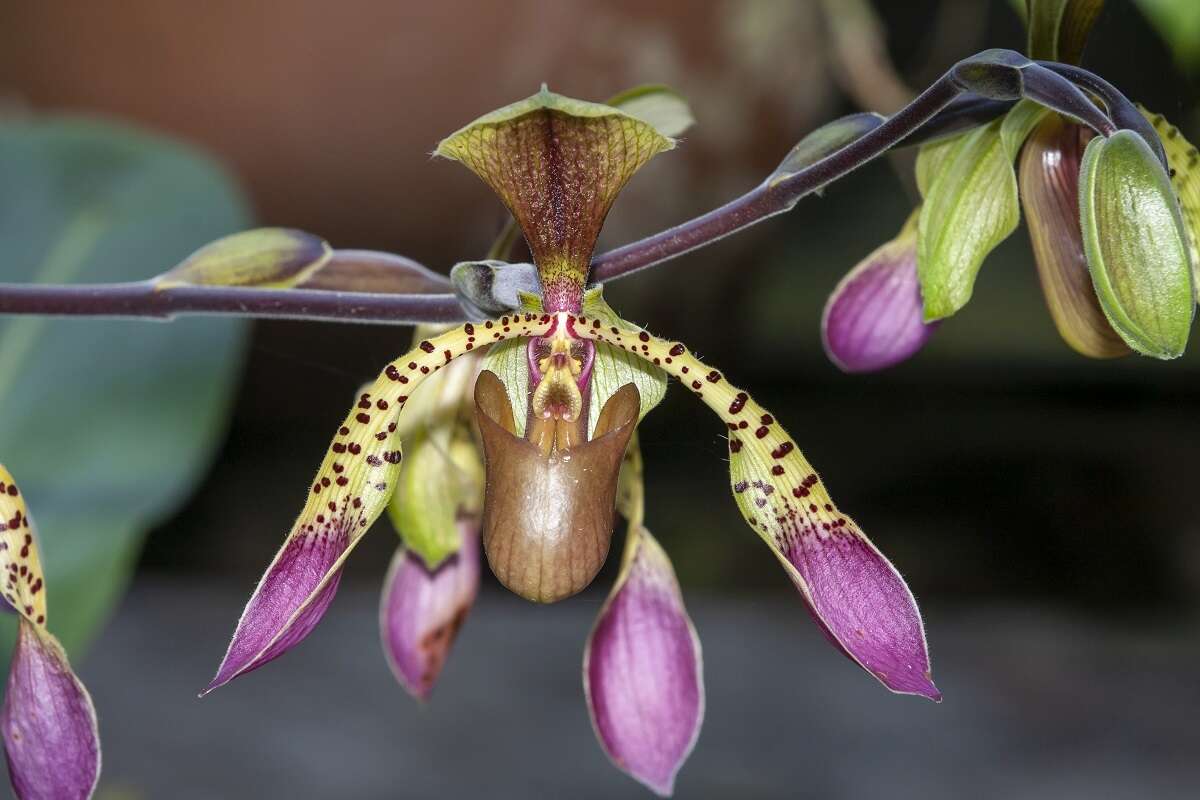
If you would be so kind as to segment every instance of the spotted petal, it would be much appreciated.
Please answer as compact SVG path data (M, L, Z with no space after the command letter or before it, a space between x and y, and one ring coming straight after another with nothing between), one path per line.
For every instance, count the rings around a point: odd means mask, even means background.
M455 638L477 596L480 573L479 520L463 519L458 522L461 548L434 569L427 567L419 555L402 546L397 550L385 579L380 609L380 630L385 656L395 677L408 692L419 700L427 700L445 662Z
M339 429L308 492L308 500L285 541L246 606L221 665L205 693L281 655L308 635L331 603L339 581L343 563L373 521L383 512L396 482L401 456L397 423L408 398L427 375L435 373L458 356L489 343L544 332L547 318L530 314L466 324L422 342L415 349L388 365L374 383L364 392Z
M46 594L35 535L21 494L7 470L0 465L0 572L4 576L4 599L19 615L18 636L12 659L0 725L12 786L21 800L88 798L93 792L99 776L101 761L96 714L87 690L71 670L66 653L46 628Z
M918 694L938 701L942 695L933 684L922 622L913 596L897 571L852 521L835 507L819 477L778 422L745 392L730 384L721 373L700 362L683 344L659 339L643 331L628 332L585 317L570 323L578 336L609 343L639 355L679 379L721 417L728 427L731 479L735 498L748 523L781 562L821 626L843 652L895 692Z

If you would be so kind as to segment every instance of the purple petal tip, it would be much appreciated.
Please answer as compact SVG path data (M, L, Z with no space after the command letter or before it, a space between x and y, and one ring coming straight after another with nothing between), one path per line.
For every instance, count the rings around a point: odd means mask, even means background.
M477 523L459 522L462 548L433 570L428 569L420 557L403 547L397 550L385 580L380 609L380 635L386 659L398 682L416 699L426 701L430 695L459 630L477 595L480 573L480 548Z
M101 760L95 712L88 692L72 671L60 646L50 635L27 620L21 618L16 646L13 652L6 697L0 719L11 782L17 796L26 800L38 799L71 800L90 797L98 780Z
M915 236L902 235L899 239L884 244L856 266L837 286L827 302L822 319L822 339L827 355L836 366L849 374L881 370L908 359L922 348L940 323L925 323L916 263Z
M827 636L835 645L893 692L919 695L939 702L942 696L932 680L930 663L923 625L916 602L907 585L891 563L872 545L848 517L846 524L829 532L808 531L799 536L783 553L801 580L797 582L810 607L810 611Z
M260 582L244 611L225 656L215 677L201 693L201 697L241 675L258 668L282 654L305 638L315 627L333 600L341 575L340 566L330 574L347 549L348 539L346 532L336 528L333 535L326 531L290 537Z
M643 530L637 553L623 582L619 583L599 617L585 651L584 682L590 713L598 738L615 764L659 795L670 796L677 773L691 751L700 732L704 710L704 694L700 645L687 615L670 562L655 541Z

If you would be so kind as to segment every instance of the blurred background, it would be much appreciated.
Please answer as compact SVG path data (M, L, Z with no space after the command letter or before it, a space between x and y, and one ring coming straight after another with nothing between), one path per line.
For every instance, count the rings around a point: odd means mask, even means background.
M678 797L1194 797L1199 782L1200 622L1200 346L1177 362L1088 362L1062 344L1045 309L1024 228L987 258L972 300L915 359L881 375L843 376L821 353L818 322L826 295L853 264L899 230L916 198L908 150L873 163L787 215L607 289L608 300L628 318L688 344L773 409L864 529L905 575L923 608L943 705L891 696L826 646L786 578L729 502L721 427L685 392L673 391L642 427L650 526L671 555L706 650L708 724L678 786ZM94 395L62 370L0 396L0 455L19 479L39 483L47 565L71 563L57 585L69 647L97 702L105 745L104 793L112 797L645 797L608 764L591 736L578 677L582 645L616 568L613 562L584 596L551 608L533 608L506 594L489 575L429 707L417 708L392 681L376 643L375 596L396 539L384 520L351 559L340 594L321 627L295 652L200 702L193 698L217 664L242 605L290 525L317 460L356 388L408 345L407 329L273 321L239 326L207 320L168 325L56 321L38 330L110 382ZM532 93L545 80L555 92L599 100L638 83L667 83L687 97L698 120L679 148L639 172L611 214L600 247L612 247L704 212L757 184L799 137L830 119L860 109L891 113L958 59L988 47L1024 48L1022 20L1004 0L607 2L168 2L28 3L0 0L0 128L29 130L69 114L137 127L121 144L129 160L164 147L189 165L166 173L128 213L128 231L171 233L161 246L109 245L107 280L150 277L217 235L256 224L301 227L341 247L394 250L444 272L456 261L481 257L506 218L494 197L466 169L428 156L440 138L484 112ZM1191 2L1109 0L1082 63L1199 139L1200 16ZM31 280L61 221L74 218L26 186L74 185L68 167L46 179L24 176L35 156L0 138L0 229L5 235L0 280ZM167 380L176 387L152 436L87 417L107 402L113 416L149 405ZM139 514L117 527L125 555L113 555L98 499L112 484ZM138 471L142 438L160 443L179 475ZM0 376L15 382L11 343L31 332L0 324ZM49 222L23 217L20 203L41 203ZM59 512L66 542L56 545L46 520ZM102 334L120 345L79 350ZM124 574L133 570L132 591L118 603ZM94 153L79 170L106 170Z

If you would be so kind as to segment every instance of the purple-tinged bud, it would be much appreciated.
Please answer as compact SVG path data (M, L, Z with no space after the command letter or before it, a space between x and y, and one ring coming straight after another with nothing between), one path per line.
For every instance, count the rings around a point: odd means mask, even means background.
M1088 269L1081 233L1079 213L1079 169L1085 146L1092 134L1086 129L1051 113L1026 141L1021 154L1018 177L1021 197L1039 276L1050 314L1063 340L1078 353L1094 358L1111 358L1129 354L1130 349L1112 328L1099 304Z
M851 270L839 283L827 301L822 318L822 340L827 355L843 372L854 373L877 371L894 365L909 358L922 348L940 323L925 323L916 259L917 233L915 213L896 238L879 247Z
M62 648L45 629L22 617L19 623L17 643L13 653L3 710L0 717L10 778L16 794L22 800L79 800L90 797L98 780L101 760L95 712L88 692L72 671Z
M675 777L698 738L704 713L704 693L700 644L688 615L668 556L646 530L630 529L630 536L637 538L628 548L625 566L591 633L584 655L584 685L593 726L606 752L618 767L663 797L672 794Z
M0 727L11 783L20 800L74 800L90 797L98 780L101 758L96 716L90 696L69 665L66 653L46 627L47 594L35 532L22 494L4 466L0 464L0 569L3 603L18 613L18 638L11 657L10 670L0 721Z
M418 555L403 546L397 549L385 579L380 608L380 632L384 653L392 672L403 687L415 698L423 701L428 699L457 635L477 596L480 573L480 550L477 520L461 519L458 524L462 543L458 552L445 559L437 568L430 570Z

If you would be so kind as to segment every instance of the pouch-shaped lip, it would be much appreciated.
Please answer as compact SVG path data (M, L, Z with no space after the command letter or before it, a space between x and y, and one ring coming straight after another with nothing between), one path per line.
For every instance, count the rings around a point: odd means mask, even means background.
M634 384L626 384L609 398L600 413L594 438L567 451L546 456L527 440L516 436L513 412L503 385L494 372L482 371L475 386L476 416L484 447L486 471L483 541L489 564L499 580L514 593L537 602L554 602L578 593L592 581L607 557L613 529L615 492L622 458L638 419L640 396Z

